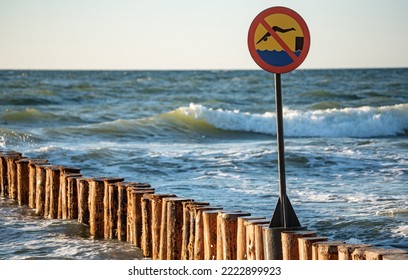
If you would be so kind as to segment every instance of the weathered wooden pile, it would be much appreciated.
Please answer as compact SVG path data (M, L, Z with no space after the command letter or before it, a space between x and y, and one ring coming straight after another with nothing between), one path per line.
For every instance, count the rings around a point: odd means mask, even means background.
M148 183L125 182L124 178L90 178L82 176L79 168L54 165L43 159L30 159L15 151L0 151L0 196L17 200L20 207L26 205L35 210L35 214L51 219L74 219L81 223L89 226L90 233L94 238L115 239L129 242L141 249L145 257L157 260L253 260L275 259L296 260L329 260L408 259L408 252L400 249L384 249L362 244L348 244L338 241L330 241L324 237L318 237L315 231L308 230L304 227L298 228L269 228L270 221L264 217L254 217L249 213L241 211L228 211L205 202L198 202L191 198L179 197L173 194L159 194Z

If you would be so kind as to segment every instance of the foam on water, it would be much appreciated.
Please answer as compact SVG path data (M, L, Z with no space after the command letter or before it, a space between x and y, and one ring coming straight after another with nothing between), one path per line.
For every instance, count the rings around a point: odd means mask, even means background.
M376 214L382 216L391 216L404 215L408 216L408 206L406 207L401 207L377 211Z
M0 148L5 148L6 147L6 143L5 138L4 136L0 135Z
M399 226L393 229L392 232L394 235L395 236L401 236L405 238L407 238L408 236L408 225L401 225L403 226Z
M378 137L404 135L408 127L408 104L400 104L398 105L378 107L367 107L318 110L307 111L293 110L287 108L283 109L284 117L285 135L289 137ZM250 132L265 134L276 134L275 125L276 120L274 113L267 112L263 114L257 114L243 113L237 110L225 110L208 108L202 105L190 104L190 107L183 107L175 110L194 120L207 123L213 126L224 130Z

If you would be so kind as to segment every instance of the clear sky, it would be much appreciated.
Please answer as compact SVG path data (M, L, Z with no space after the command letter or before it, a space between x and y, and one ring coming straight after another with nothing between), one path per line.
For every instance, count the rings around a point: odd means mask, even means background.
M274 6L284 6L292 9L301 15L308 25L311 36L311 45L309 53L301 68L408 67L408 0L294 0L278 1L256 0L40 0L0 0L0 69L190 69L259 69L250 56L247 45L247 36L249 27L253 19L264 9Z

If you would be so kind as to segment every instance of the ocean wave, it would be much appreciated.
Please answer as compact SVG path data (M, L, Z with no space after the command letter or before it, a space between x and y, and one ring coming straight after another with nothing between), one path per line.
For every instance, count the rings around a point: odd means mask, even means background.
M77 122L81 121L81 117L63 115L59 115L54 113L40 111L40 110L32 108L26 108L22 110L8 110L0 114L0 121L7 124L10 123L31 123L46 122L51 123L57 121L73 121Z
M373 107L368 106L355 108L334 109L303 111L284 108L283 112L285 136L290 137L380 137L406 135L408 130L408 104L400 104L391 106ZM265 134L276 134L276 114L269 112L262 114L257 114L243 113L238 111L207 108L201 105L190 104L190 106L180 108L168 114L179 118L181 117L190 123L195 122L201 126L210 125L216 128L224 130Z
M39 121L52 120L55 118L55 114L42 112L36 109L30 108L26 108L23 110L8 110L4 112L1 116L1 120L8 123L11 122L28 122Z
M54 95L51 91L47 90L33 90L32 92L25 94L15 94L3 96L0 100L0 105L4 105L11 106L9 105L24 106L28 106L47 105L56 104L57 102L58 101L54 100Z
M248 134L269 135L276 135L276 113L268 112L262 114L244 113L237 110L228 110L208 108L199 104L191 104L187 107L181 107L172 111L146 118L136 119L119 119L106 122L87 124L86 125L45 128L46 133L51 136L71 134L93 137L98 136L148 138L178 138L182 135L192 137L237 138L248 137ZM284 108L284 128L286 137L330 137L334 138L349 137L365 138L370 137L385 137L403 135L407 135L408 129L408 104L402 104L393 106L375 107L366 107L302 111Z

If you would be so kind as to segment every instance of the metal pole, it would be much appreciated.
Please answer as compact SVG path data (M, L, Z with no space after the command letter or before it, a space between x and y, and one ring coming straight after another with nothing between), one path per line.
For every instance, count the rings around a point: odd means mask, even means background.
M284 204L283 198L286 196L286 183L285 166L284 143L283 117L281 83L281 74L275 74L275 94L276 116L276 127L277 141L278 161L279 183L279 197Z
M284 147L283 115L282 97L281 86L281 74L275 74L275 92L276 114L276 129L277 139L278 161L279 183L279 198L275 210L271 220L270 227L281 227L285 228L296 227L300 227L300 224L287 195L286 190L286 179Z

